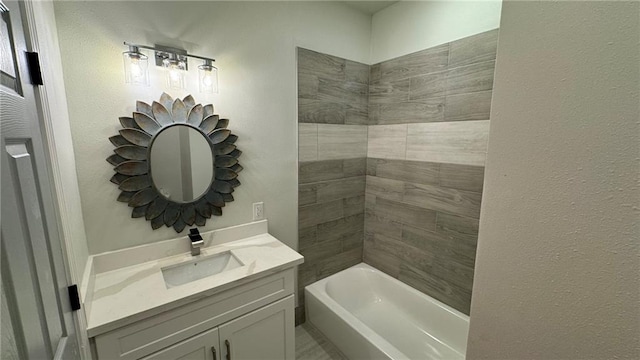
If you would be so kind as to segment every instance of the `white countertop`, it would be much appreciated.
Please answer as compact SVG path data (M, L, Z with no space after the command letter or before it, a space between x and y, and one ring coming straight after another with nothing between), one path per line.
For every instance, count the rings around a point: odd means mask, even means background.
M196 259L188 252L178 254L130 265L132 256L122 262L128 265L123 267L99 265L101 260L103 264L105 259L93 259L94 268L88 272L92 278L85 291L89 292L85 298L85 308L88 320L87 332L89 337L94 336L177 307L294 266L303 263L302 256L266 232L266 222L251 224L253 231L242 229L227 237L234 241L226 242L220 237L230 233L218 230L207 234L202 234L205 239L205 246L198 257L203 258L229 250L244 265L224 272L168 289L160 269L164 267ZM116 258L126 259L125 250L109 254L111 264ZM155 253L172 253L167 248L177 240L162 245L164 249ZM234 240L240 234L245 235L263 231L263 233ZM142 246L134 250L140 255ZM184 249L184 245L180 245L180 250Z

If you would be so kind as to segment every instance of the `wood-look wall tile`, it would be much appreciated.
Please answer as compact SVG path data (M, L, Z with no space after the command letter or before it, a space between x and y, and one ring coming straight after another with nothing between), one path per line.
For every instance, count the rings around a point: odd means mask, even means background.
M346 113L345 124L350 125L366 125L369 123L368 114L364 112L358 110L348 109Z
M470 292L472 291L474 270L473 266L465 265L449 258L435 258L432 265L431 271L433 275Z
M317 98L321 100L340 103L353 104L359 104L362 106L366 106L368 91L368 85L350 82L319 78Z
M404 182L380 177L372 176L366 176L366 192L374 195L377 197L401 202L403 198L404 190Z
M357 158L366 157L367 151L367 126L353 125L336 125L318 124L318 160Z
M370 235L381 234L393 239L400 240L402 239L402 224L399 222L390 220L382 211L379 216L375 210L366 210L364 221L364 232Z
M329 241L325 242L318 242L304 249L301 249L300 252L305 258L305 263L314 264L314 265L323 260L336 255L342 252L342 245L340 241Z
M325 203L308 205L299 207L299 212L298 227L303 228L313 226L330 221L339 219L343 217L343 202L342 199Z
M407 124L400 124L398 125L376 125L368 127L368 145L367 156L371 158L381 158L404 159L406 151L407 128Z
M414 77L410 79L410 83L409 100L422 100L435 97L440 97L446 95L447 85L447 72L445 71L438 72Z
M496 58L498 35L498 29L495 29L454 41L450 43L449 64L449 68L490 60L495 60Z
M410 79L386 83L379 82L374 84L369 84L369 103L372 104L395 103L409 100Z
M475 264L476 246L465 242L453 241L446 236L436 231L431 231L410 226L406 224L402 226L402 235L401 240L407 244L435 255L436 257L455 261L468 267L473 268Z
M492 90L493 84L495 64L495 60L489 60L491 61L482 62L451 69L447 71L447 85L446 87L448 95L467 93L488 90Z
M328 276L348 268L362 262L362 246L346 251L319 261L317 265L317 271L316 276L318 280Z
M401 260L393 254L391 254L377 248L368 241L365 235L363 254L363 261L381 271L395 278L397 278L400 272L400 268Z
M369 157L367 158L366 167L366 175L372 176L376 176L377 167L378 161L383 161L378 159Z
M431 73L446 69L449 55L449 43L433 47L406 55L380 63L380 80L385 82L405 79L417 76Z
M470 310L471 295L470 291L457 286L433 275L427 272L421 271L413 266L406 264L401 264L400 271L398 277L399 280L435 298L468 315Z
M331 124L344 124L346 120L346 114L348 105L343 103L331 102L312 99L298 98L298 123Z
M364 157L360 158L348 159L341 160L343 161L343 169L344 177L362 176L366 175L366 171L367 159Z
M383 216L388 219L396 222L430 230L435 230L436 220L436 212L432 210L404 203L398 202L376 197L376 201L375 210L376 214Z
M359 176L357 177L352 177L334 180L325 181L312 184L315 188L317 195L317 203L326 202L350 197L357 195L364 194L365 188L365 176Z
M358 248L360 249L360 261L362 261L362 252L364 235L363 226L361 224L361 228L358 232L350 234L342 238L343 252L352 250Z
M439 184L439 170L442 164L429 162L388 159L372 159L371 162L376 161L376 176L384 178L399 180L406 182L425 184L431 184L435 185Z
M440 164L440 186L445 187L477 192L481 193L483 189L484 170L484 166L477 166L454 164Z
M380 64L375 64L370 66L369 84L370 83L371 84L380 80L381 76L381 71Z
M368 233L367 237L368 241L367 246L370 245L378 249L393 254L402 261L400 262L410 264L423 271L431 271L435 259L434 255L408 245L396 239L389 238L382 234L377 233L372 236Z
M477 241L479 225L479 219L444 213L437 213L437 232L442 234L455 241L469 243L475 246Z
M317 182L312 184L303 184L299 185L298 196L298 206L302 206L317 203Z
M482 91L456 95L450 95L446 97L446 101L444 115L444 121L457 121L480 120L488 120L490 117L490 110L491 106L492 90L488 90L486 91Z
M364 204L365 198L364 194L357 194L357 196L354 196L343 199L343 207L344 217L364 213Z
M368 85L369 81L369 77L370 69L369 65L348 60L346 60L345 75L346 73L346 81L358 83Z
M346 60L341 58L301 48L298 48L298 72L336 80L345 80L346 78L345 74Z
M304 287L316 281L317 281L316 274L317 270L315 264L310 263L306 262L298 266L298 289L304 289Z
M383 125L392 124L415 123L444 121L445 105L445 97L436 97L420 101L401 102L389 104L379 104L379 114L377 120L377 124Z
M368 125L374 125L378 124L378 121L380 112L380 108L381 104L369 104L368 109Z
M299 277L299 285L330 275L362 260L468 314L477 241L478 221L490 112L497 30L495 30L371 66L305 50L299 50L299 122L318 123L315 134L315 158L304 162L300 149L299 186L299 247L306 253L305 274ZM312 139L312 131L300 130L301 146L303 134ZM364 190L362 179L367 174ZM314 200L321 203L307 205Z
M316 99L318 94L318 89L319 81L317 76L303 73L298 73L298 97L301 98L312 99Z
M479 218L481 199L481 194L479 193L441 187L432 185L407 183L404 183L404 191L403 202L409 204L424 208L453 214Z
M345 237L357 233L362 232L364 224L364 214L356 214L358 215L349 216L317 225L316 238L318 242L329 241L334 241L341 240Z
M365 203L364 205L365 209L365 213L371 210L372 212L375 208L376 198L374 194L368 193L365 192Z
M298 178L299 184L304 184L309 183L343 178L344 176L343 159L339 159L337 160L327 160L319 161L301 162L299 163Z
M411 160L461 164L484 166L488 138L489 120L482 121L448 122L436 123L408 124L406 159Z
M299 161L313 161L318 160L318 125L314 124L307 124L301 123L298 125L299 137L298 143L299 151Z
M299 228L298 233L298 250L306 248L316 243L317 235L317 227L312 225L311 227Z

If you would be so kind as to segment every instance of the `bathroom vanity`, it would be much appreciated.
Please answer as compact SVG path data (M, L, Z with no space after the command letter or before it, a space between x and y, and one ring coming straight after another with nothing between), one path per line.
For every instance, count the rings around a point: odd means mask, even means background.
M192 256L189 250L189 241L186 237L93 256L90 260L85 288L84 308L88 319L88 331L95 359L176 359L186 357L190 359L295 359L294 332L294 267L303 262L303 257L267 233L267 221L261 221L202 234L205 244L199 256Z

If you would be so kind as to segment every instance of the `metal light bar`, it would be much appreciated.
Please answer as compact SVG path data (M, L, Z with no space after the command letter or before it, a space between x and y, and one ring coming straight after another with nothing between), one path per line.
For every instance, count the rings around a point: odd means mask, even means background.
M183 49L174 48L160 45L151 46L129 43L124 41L124 44L131 47L135 47L155 51L155 62L157 66L164 66L164 61L168 59L180 61L184 62L186 70L187 69L188 63L187 58L190 57L206 61L215 62L215 59L210 58L197 55L189 54Z

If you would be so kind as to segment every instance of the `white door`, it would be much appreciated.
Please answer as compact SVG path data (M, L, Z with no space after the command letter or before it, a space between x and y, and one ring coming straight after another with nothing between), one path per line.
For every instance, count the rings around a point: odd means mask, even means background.
M220 326L220 345L223 355L222 359L231 360L294 360L295 356L294 317L294 297L291 295L286 298L264 307Z
M214 328L198 335L192 337L177 344L146 357L142 360L220 360L219 351L219 345L218 328Z
M1 182L0 243L2 344L0 359L79 359L80 355L67 290L68 281L58 229L49 170L45 155L33 87L30 82L25 52L28 50L24 34L24 2L0 1L0 130Z

